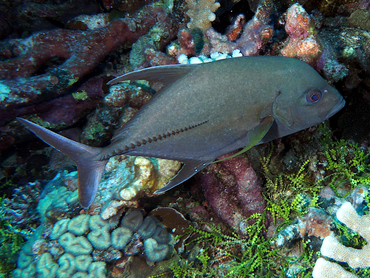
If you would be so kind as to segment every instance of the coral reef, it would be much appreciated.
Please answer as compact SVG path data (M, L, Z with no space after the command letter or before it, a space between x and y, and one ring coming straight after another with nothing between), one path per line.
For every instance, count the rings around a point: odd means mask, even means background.
M326 257L333 259L340 262L345 262L352 268L366 268L370 267L370 253L369 246L370 236L369 229L370 223L369 214L363 216L359 216L351 204L348 202L343 204L337 212L336 215L339 220L349 228L361 235L367 242L361 249L357 249L343 246L334 236L329 236L325 238L321 247L321 254ZM321 260L316 265L313 272L313 278L326 277L328 272L338 268L340 266L334 267L332 263L327 263L327 261ZM358 277L342 269L340 273L345 273L346 277Z
M109 87L109 93L104 98L104 104L97 108L93 114L89 117L81 135L81 142L93 146L100 146L112 138L114 131L125 124L130 119L131 119L135 112L151 98L154 91L142 84L133 84L124 83ZM124 107L128 104L130 108Z
M270 16L273 10L273 5L267 1L262 1L262 4L258 8L253 18L245 24L239 38L237 40L232 36L223 35L217 32L212 28L208 29L205 34L210 43L209 50L211 52L232 53L235 49L239 49L244 56L249 56L258 55L260 51L264 49L265 45L272 39L273 33L273 28L269 24L270 20ZM241 25L240 20L237 24ZM237 27L241 29L241 26Z
M313 21L308 14L300 4L294 4L287 10L286 19L285 29L289 36L281 52L282 56L297 58L309 64L314 67L321 55L322 51L322 46L319 41L317 37Z
M110 0L105 0L103 1L104 7L105 9L109 10L113 8L122 11L128 12L136 10L146 5L155 2L152 0L120 0L116 1Z
M281 247L298 239L302 239L306 237L310 237L314 236L322 239L327 236L331 233L330 229L333 220L324 210L310 207L307 213L301 217L298 217L297 221L294 221L293 223L277 234L277 236L273 243L276 247Z
M106 170L110 175L100 183L100 190L102 194L98 192L97 199L97 203L104 203L101 213L102 219L108 219L118 212L119 208L127 206L138 206L137 200L142 197L147 196L152 196L153 192L163 187L177 172L181 166L181 162L152 158L116 156L111 158L107 165Z
M85 30L89 29L91 30L106 27L109 23L109 17L107 13L99 13L101 14L91 15L82 15L78 16L67 22L66 27L66 28L70 29Z
M0 276L9 277L17 264L13 277L161 277L311 277L330 277L335 273L344 277L369 277L369 234L361 229L368 221L370 172L369 159L370 63L369 0L297 1L219 1L213 0L163 1L141 8L153 0L53 1L17 0L0 2L0 38L7 40L0 41L0 176L2 194L6 196L0 199ZM79 141L95 146L104 146L119 127L123 125L160 89L159 85L143 81L124 83L107 88L106 83L113 77L137 68L178 63L200 63L247 55L281 55L299 58L310 64L345 96L347 104L343 114L321 126L253 148L244 155L210 165L183 186L159 197L153 196L153 192L167 183L181 167L181 163L153 158L117 156L110 159L95 201L89 209L83 210L77 202L77 172L72 164L52 155L59 163L47 162L50 150L29 137L13 119L20 115L54 130L77 127L83 131L66 131Z
M1 17L6 23L1 24L2 28L6 28L4 31L4 38L26 37L31 33L53 29L62 27L71 19L81 14L89 15L104 12L96 1L82 0L76 0L66 1L62 0L58 2L52 1L39 1L29 0L21 1L17 0L12 2L6 1L2 1L0 4Z
M211 27L211 23L216 19L216 15L213 13L220 7L220 3L216 2L216 0L186 0L188 7L187 15L190 17L190 22L186 25L190 29L199 29L204 32Z
M14 273L14 277L22 277L26 275L38 275L44 277L75 277L88 274L94 277L106 277L107 269L107 264L125 256L139 255L143 249L147 259L152 262L158 262L171 258L174 253L174 241L172 237L160 223L152 216L147 216L144 220L141 211L132 211L125 214L117 228L118 221L104 221L97 215L90 216L85 214L69 219L60 220L46 229L42 225L22 250L18 262L18 267Z
M156 22L165 20L165 13L161 7L153 7L145 6L139 16L115 20L106 27L94 30L80 31L72 31L61 29L34 34L30 38L9 41L7 45L2 45L2 51L8 60L0 62L0 76L2 88L0 96L1 102L1 109L9 109L51 98L64 94L68 88L93 69L108 53L124 43L131 43L147 32L150 27ZM64 63L41 75L33 76L42 65L54 58L65 59Z
M106 174L100 184L98 194L96 200L89 210L90 214L100 214L102 218L106 220L121 212L121 209L125 207L137 207L139 198L148 196L152 196L153 192L163 187L177 172L181 166L181 162L154 158L132 157L120 156L111 157L106 167ZM42 219L46 218L52 221L60 220L66 217L73 217L79 214L80 208L77 201L78 195L78 191L73 184L77 184L77 171L69 173L65 171L60 173L51 181L45 187L45 191L49 193L41 198L37 209L40 214ZM75 235L83 234L84 231L77 232L72 226L74 224L68 224L68 230L73 229ZM82 218L75 223L83 223ZM73 192L67 189L68 185Z
M26 230L30 229L32 225L39 224L36 208L40 197L40 193L42 189L40 182L36 181L27 183L22 189L15 188L11 199L6 198L2 200L4 207L4 215L3 219L14 225L21 229Z
M135 68L142 67L146 67L151 65L151 56L147 54L146 55L147 51L158 51L164 48L177 34L178 28L174 21L170 18L166 21L158 22L150 29L148 33L142 36L132 45L132 49L129 56L130 64Z
M260 182L250 163L246 157L239 156L225 161L220 162L216 164L212 164L207 168L207 172L202 175L199 180L204 193L205 198L216 215L231 226L238 232L244 233L243 227L245 220L253 214L264 212L265 204L262 195L262 190Z

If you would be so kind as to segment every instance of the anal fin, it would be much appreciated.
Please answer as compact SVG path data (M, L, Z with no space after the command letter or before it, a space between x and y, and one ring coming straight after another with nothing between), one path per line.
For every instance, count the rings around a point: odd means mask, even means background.
M78 167L78 189L79 201L80 205L84 208L88 208L93 202L97 192L99 184L103 174L107 160L100 161L96 161L90 160L83 163L78 164L77 169Z

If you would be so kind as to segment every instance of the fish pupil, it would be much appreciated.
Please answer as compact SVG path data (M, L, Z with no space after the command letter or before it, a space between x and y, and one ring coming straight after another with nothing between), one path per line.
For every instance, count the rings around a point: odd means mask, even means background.
M311 100L313 101L317 101L319 99L319 95L316 93L315 93L311 95Z
M321 98L322 94L321 95L321 91L317 90L316 90L309 92L307 96L307 101L310 103L314 103L318 102Z

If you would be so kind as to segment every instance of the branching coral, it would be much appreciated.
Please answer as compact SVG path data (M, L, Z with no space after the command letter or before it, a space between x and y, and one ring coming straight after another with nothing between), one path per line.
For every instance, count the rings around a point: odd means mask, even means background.
M321 254L337 261L347 263L352 268L366 268L370 267L370 214L359 216L351 204L348 202L343 204L336 214L339 221L345 224L349 228L361 235L367 242L361 249L357 249L349 247L346 247L339 242L335 237L329 236L324 239L321 249ZM317 263L313 272L313 278L329 277L328 273L333 273L333 270L338 269L339 264L336 266L321 259ZM356 276L342 269L343 277L356 277Z
M267 1L262 1L255 14L254 17L243 26L238 26L243 30L241 33L239 38L235 40L232 36L223 35L217 32L212 28L208 29L205 34L210 42L210 52L232 53L235 49L239 49L244 56L249 56L258 55L260 51L264 49L265 45L270 41L274 32L272 26L269 25L270 20L270 16L273 10L273 5Z
M216 2L213 0L186 0L188 5L189 9L187 13L191 20L190 21L187 26L191 29L198 28L204 32L211 27L211 22L216 19L214 12L220 7L220 3Z

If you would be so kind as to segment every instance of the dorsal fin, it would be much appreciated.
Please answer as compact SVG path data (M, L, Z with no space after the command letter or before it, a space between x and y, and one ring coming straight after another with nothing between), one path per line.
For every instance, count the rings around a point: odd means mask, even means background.
M191 71L199 65L191 64L185 65L168 65L152 67L139 70L127 73L112 80L107 83L107 85L113 85L118 83L122 81L131 80L144 80L156 82L159 82L163 84L162 90L168 87L182 77Z

